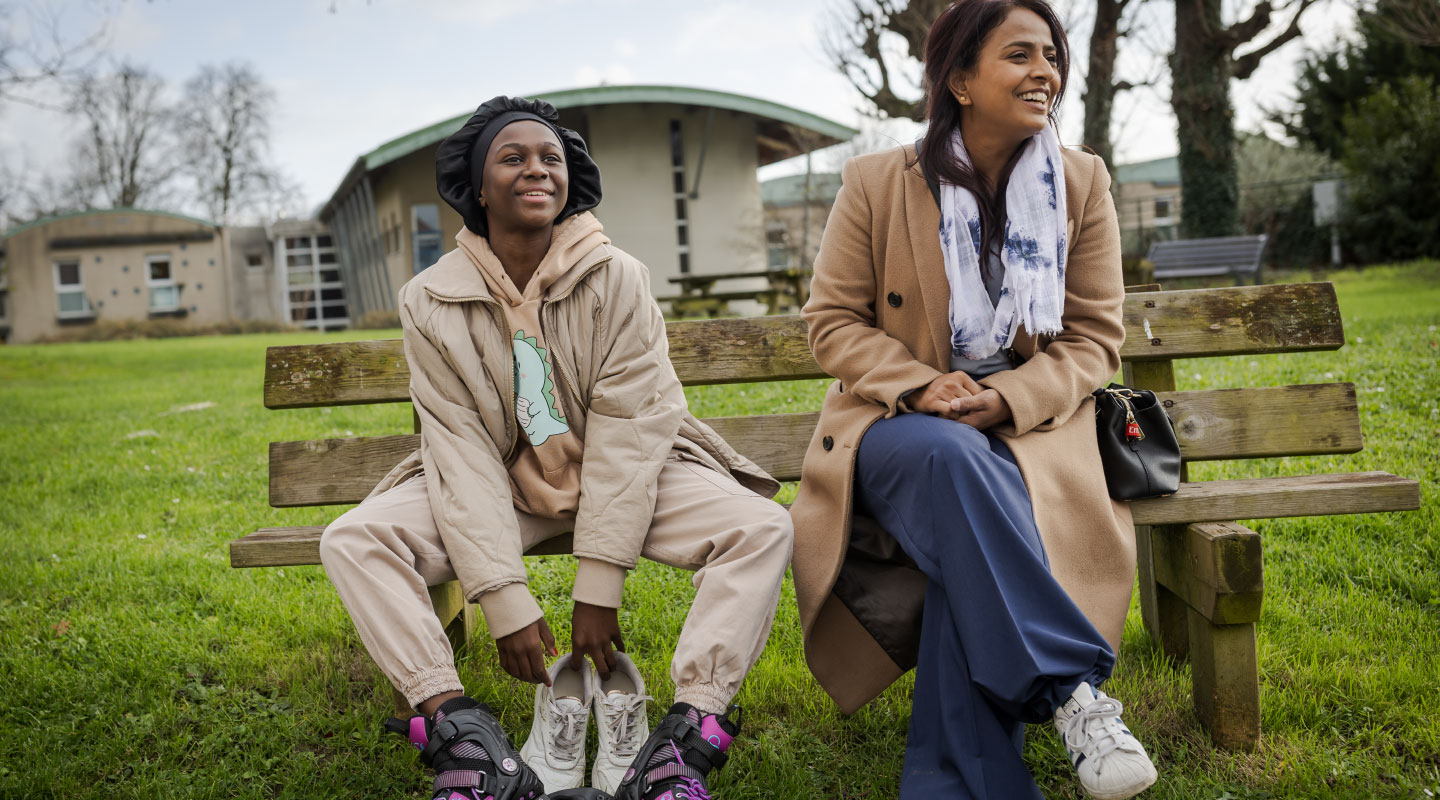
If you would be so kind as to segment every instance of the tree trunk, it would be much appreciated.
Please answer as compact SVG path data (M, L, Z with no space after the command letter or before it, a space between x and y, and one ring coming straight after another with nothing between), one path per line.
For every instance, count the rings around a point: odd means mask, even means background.
M1114 75L1119 22L1124 5L1116 0L1097 0L1095 21L1090 40L1089 57L1085 91L1083 95L1084 115L1082 142L1102 158L1113 176L1114 172L1112 141L1110 135L1114 99L1117 92L1114 80Z
M1175 0L1176 46L1171 58L1172 106L1177 120L1179 147L1179 162L1183 199L1181 211L1181 237L1198 238L1239 234L1237 171L1235 157L1235 138L1229 88L1232 71L1230 46L1222 35L1221 0Z

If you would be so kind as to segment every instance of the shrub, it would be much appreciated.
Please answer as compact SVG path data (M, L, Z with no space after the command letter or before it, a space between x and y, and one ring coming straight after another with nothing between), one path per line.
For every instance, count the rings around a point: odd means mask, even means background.
M258 320L241 320L201 325L191 325L176 319L160 318L141 320L104 320L88 325L67 330L61 333L35 340L40 343L50 343L174 338L192 336L224 335L297 331L295 327L274 322Z

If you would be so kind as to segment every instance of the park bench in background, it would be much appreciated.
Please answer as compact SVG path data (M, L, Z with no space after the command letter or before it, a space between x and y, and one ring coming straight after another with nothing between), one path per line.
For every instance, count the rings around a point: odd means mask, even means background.
M1154 264L1154 279L1158 281L1173 278L1206 277L1233 275L1238 286L1244 276L1250 276L1252 282L1258 284L1263 253L1267 237L1262 235L1161 241L1152 244L1147 258Z
M712 318L727 314L729 302L740 300L753 300L765 304L768 314L775 315L784 310L798 310L808 298L808 288L812 270L790 267L786 268L714 274L688 274L670 278L669 282L678 286L682 294L657 298L663 304L668 304L673 315L681 317L701 313ZM714 292L715 282L754 281L764 278L768 288L720 292Z
M1419 508L1419 484L1381 471L1182 483L1176 495L1132 502L1140 556L1140 589L1145 626L1167 654L1192 661L1196 715L1221 747L1249 748L1260 733L1255 631L1264 590L1260 536L1232 520L1407 510ZM1192 461L1356 452L1363 448L1355 390L1351 383L1175 391L1173 359L1339 349L1344 343L1340 312L1330 283L1137 292L1125 298L1126 341L1122 353L1127 384L1156 390L1174 423L1185 460ZM669 327L670 357L682 382L691 385L825 378L810 353L803 320L793 316L674 322ZM263 399L273 409L408 401L408 370L399 339L269 348ZM390 468L418 445L417 434L271 443L269 501L275 508L358 503ZM737 448L782 481L799 480L803 455L818 420L818 411L710 419L709 423ZM318 565L321 527L264 528L230 543L232 567ZM472 632L476 614L453 583L432 589L436 610L457 643ZM568 552L569 536L543 542L531 555Z

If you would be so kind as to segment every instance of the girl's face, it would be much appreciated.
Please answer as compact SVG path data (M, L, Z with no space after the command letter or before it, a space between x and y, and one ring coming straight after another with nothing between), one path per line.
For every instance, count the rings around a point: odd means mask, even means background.
M988 133L1019 142L1045 129L1053 99L1061 88L1056 49L1049 26L1039 15L1027 9L1014 8L1002 23L992 30L982 45L974 69L952 73L948 87L961 106L961 127L968 132L980 128Z
M521 120L505 126L490 144L484 167L480 193L490 229L531 230L551 225L560 214L568 200L568 172L562 144L550 128L536 120Z

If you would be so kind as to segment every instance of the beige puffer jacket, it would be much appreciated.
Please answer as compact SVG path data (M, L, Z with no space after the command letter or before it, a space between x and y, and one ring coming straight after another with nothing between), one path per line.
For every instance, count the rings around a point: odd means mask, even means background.
M661 312L650 294L648 270L637 259L604 242L575 256L575 266L550 285L539 316L555 370L572 431L583 441L580 501L574 528L574 553L580 561L575 594L611 597L617 606L626 572L636 565L653 513L658 473L671 452L732 474L742 485L770 498L780 485L688 412L682 388L668 358L668 342ZM481 603L491 635L497 639L526 626L543 616L529 590L506 465L517 443L511 344L503 312L465 248L457 247L404 285L399 296L412 401L421 423L421 448L394 468L372 492L373 496L425 470L434 518L467 600ZM563 221L557 230L551 248L600 224L587 212ZM457 241L473 234L463 229Z

